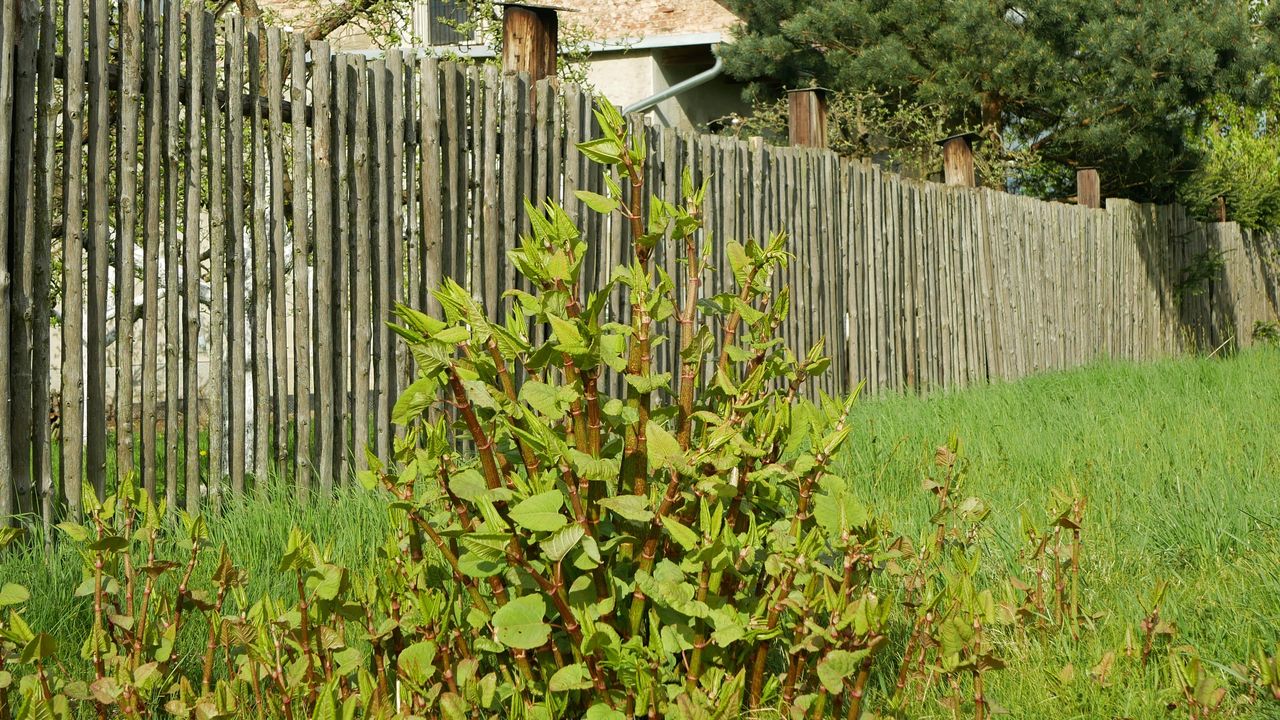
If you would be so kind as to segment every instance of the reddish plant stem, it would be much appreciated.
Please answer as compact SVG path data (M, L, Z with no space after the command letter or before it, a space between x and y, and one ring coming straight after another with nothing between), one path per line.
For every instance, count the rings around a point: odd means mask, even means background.
M759 640L752 662L751 677L748 706L754 708L759 706L763 688L764 670L770 644L768 640ZM769 609L766 622L766 630L770 631L776 628L784 608L784 604L795 575L795 570L791 569L784 575L777 592L776 599Z

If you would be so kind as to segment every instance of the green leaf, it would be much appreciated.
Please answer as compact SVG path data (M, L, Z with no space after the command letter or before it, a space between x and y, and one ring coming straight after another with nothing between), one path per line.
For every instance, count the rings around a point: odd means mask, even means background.
M609 214L618 208L619 203L618 199L606 197L597 193L581 190L576 190L575 196L593 210L601 214Z
M125 537L111 535L113 536L105 536L86 546L88 550L96 552L119 552L125 549L129 546L129 542Z
M634 374L625 374L626 383L641 394L649 394L661 389L668 388L672 377L671 373L653 373L640 375Z
M415 684L421 687L434 676L436 670L434 663L437 650L435 643L430 641L423 641L411 645L403 650L398 657L397 664L399 671Z
M559 388L537 381L530 380L525 382L520 390L519 398L539 413L552 420L558 420L562 418L570 405L577 397L577 393L569 388Z
M29 592L25 587L12 583L5 583L0 590L0 607L23 603L29 599Z
M583 717L586 720L625 720L626 715L620 711L614 709L603 703L597 703L589 708Z
M940 629L939 638L942 648L942 654L946 656L958 654L969 642L973 638L974 632L972 626L961 617L956 617L942 624Z
M448 483L450 491L459 498L468 502L474 502L479 498L486 495L489 490L486 482L480 472L473 468L468 468L450 476Z
M534 649L543 646L549 637L551 629L543 620L546 608L543 598L538 595L527 595L513 599L494 613L492 621L497 641L507 647L521 649Z
M835 494L820 494L814 497L814 518L830 537L839 537L844 531L864 527L869 519L867 509L850 494L842 491Z
M725 254L729 260L732 271L739 287L743 286L746 282L749 270L748 268L750 261L743 245L738 242L730 240L726 242L724 246Z
M434 403L437 397L438 384L434 379L423 377L415 381L400 395L393 409L392 421L398 425L405 425L417 418Z
M581 541L585 534L584 528L580 525L575 523L566 526L557 531L550 537L540 543L544 555L553 562L559 562Z
M558 349L569 354L581 354L587 352L587 347L575 323L553 314L548 314L548 319L558 344Z
M57 650L57 644L54 638L46 633L38 633L25 646L21 655L20 662L29 663L53 657Z
M655 422L649 421L646 427L646 433L649 464L651 468L667 468L681 470L687 466L683 451L674 435Z
M856 671L861 663L870 653L870 649L863 649L855 652L844 650L834 650L826 654L819 663L817 667L817 672L819 679L824 687L829 693L836 694L843 690L844 681Z
M663 525L671 536L681 547L687 551L695 550L699 545L699 537L694 531L674 518L664 516L660 518Z
M574 690L588 689L592 687L592 679L586 666L582 663L576 663L564 667L555 672L550 679L548 684L550 692L564 692Z
M578 148L580 152L594 162L607 165L614 165L621 162L622 149L612 140L608 138L599 138L591 141L579 143Z
M649 500L647 496L635 495L620 495L599 500L599 505L611 511L628 520L644 523L652 520L653 514L649 507Z
M563 505L563 497L559 490L551 490L530 497L522 501L510 510L510 518L525 529L537 532L553 532L566 525L568 521L558 512Z

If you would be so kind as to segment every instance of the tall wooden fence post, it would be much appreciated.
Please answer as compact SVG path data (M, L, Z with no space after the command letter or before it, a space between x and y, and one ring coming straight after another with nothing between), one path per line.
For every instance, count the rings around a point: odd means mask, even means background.
M1101 201L1100 180L1097 168L1091 167L1080 167L1077 171L1077 204L1081 206L1096 209L1101 208Z
M792 146L827 148L827 104L826 99L827 89L818 87L788 91L789 109L789 141Z
M974 133L962 133L945 138L937 143L942 146L943 154L945 184L953 186L974 187L976 184L972 144L980 137Z
M525 3L503 3L503 32L502 67L506 72L527 73L531 83L556 74L558 45L558 9L550 6Z

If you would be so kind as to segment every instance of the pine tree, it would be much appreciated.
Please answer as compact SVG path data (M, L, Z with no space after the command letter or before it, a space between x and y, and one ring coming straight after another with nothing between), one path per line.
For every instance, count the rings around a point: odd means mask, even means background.
M1070 177L1073 166L1103 166L1109 193L1141 200L1170 200L1179 180L1198 165L1198 153L1187 139L1198 135L1208 116L1208 99L1223 94L1243 103L1263 89L1265 65L1272 51L1275 12L1267 5L1238 0L1024 0L1018 3L976 0L729 0L745 23L735 43L724 51L729 73L751 83L754 95L814 83L839 91L882 93L893 102L945 108L953 131L979 130L992 141L1012 147L1035 148L1061 181Z

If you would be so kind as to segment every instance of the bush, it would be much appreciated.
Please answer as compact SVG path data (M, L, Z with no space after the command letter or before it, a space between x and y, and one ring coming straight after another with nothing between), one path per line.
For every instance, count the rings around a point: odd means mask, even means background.
M1277 130L1266 125L1264 114L1229 107L1219 111L1220 117L1210 127L1198 144L1198 149L1204 158L1200 167L1186 179L1181 188L1180 198L1196 216L1206 220L1217 220L1219 197L1225 202L1228 219L1252 229L1268 230L1280 227L1280 154L1277 150Z

